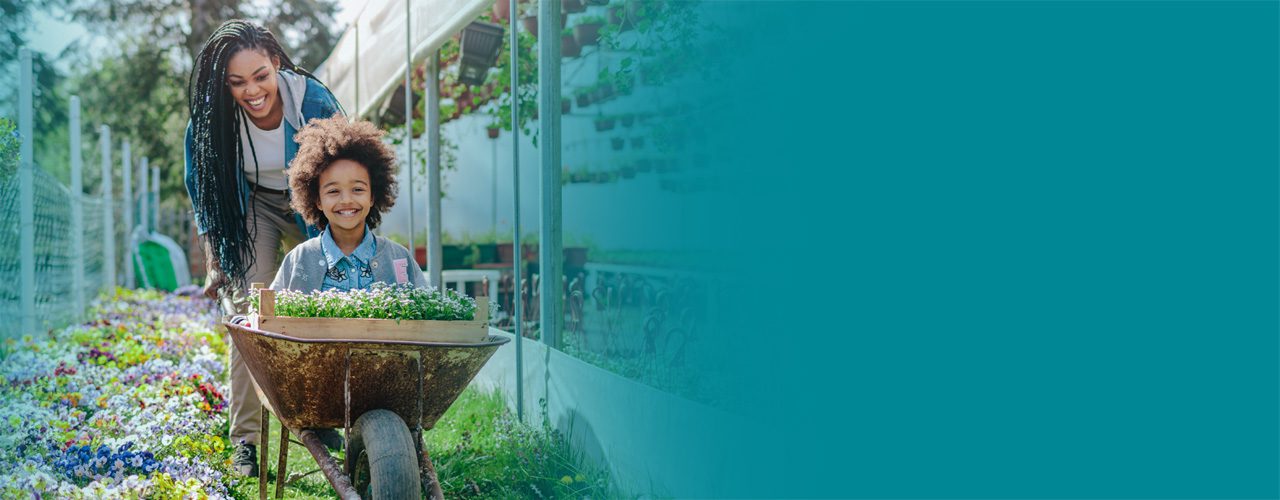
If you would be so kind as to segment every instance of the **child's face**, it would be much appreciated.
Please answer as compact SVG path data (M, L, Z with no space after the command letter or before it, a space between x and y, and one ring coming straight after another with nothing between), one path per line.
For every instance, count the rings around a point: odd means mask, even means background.
M331 226L344 231L363 229L366 218L373 204L370 179L367 169L361 164L348 159L339 159L331 164L321 172L319 179L319 208L324 214Z

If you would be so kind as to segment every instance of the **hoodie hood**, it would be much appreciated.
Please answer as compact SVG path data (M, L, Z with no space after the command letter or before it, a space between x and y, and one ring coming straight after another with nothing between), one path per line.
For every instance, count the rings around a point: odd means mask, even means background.
M284 119L296 130L301 130L303 124L302 115L302 105L305 98L307 86L307 78L287 69L283 69L277 72L278 78L278 87L280 91L284 114Z

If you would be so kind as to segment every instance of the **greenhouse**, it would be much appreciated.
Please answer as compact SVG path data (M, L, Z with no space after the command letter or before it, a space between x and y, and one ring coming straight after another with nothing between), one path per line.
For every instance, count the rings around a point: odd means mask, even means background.
M1280 270L1280 2L1273 0L1186 1L330 0L0 0L0 408L0 499L529 498L903 498L1280 499Z

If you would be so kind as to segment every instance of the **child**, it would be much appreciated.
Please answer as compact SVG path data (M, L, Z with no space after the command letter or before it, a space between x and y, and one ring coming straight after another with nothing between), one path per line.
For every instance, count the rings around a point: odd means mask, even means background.
M300 244L286 255L271 286L275 290L294 290L303 291L364 289L376 282L413 284L422 288L428 285L407 248L370 232L380 223L382 215L393 206L397 193L395 154L381 139L382 132L366 121L348 122L343 116L313 121L296 135L298 150L288 170L292 209L308 223L322 229L321 234Z

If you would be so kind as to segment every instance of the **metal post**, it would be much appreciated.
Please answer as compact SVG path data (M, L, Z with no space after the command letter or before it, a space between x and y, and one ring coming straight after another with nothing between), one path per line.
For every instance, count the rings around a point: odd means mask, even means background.
M523 330L523 308L521 302L521 264L522 252L520 238L521 227L520 222L519 146L520 140L518 87L519 89L519 56L518 33L520 23L515 22L518 10L517 0L510 0L510 58L513 137L512 156L513 201L514 205L513 226L513 291L513 314L516 344L516 383L517 417L523 423L523 348L522 344Z
M160 210L159 206L160 198L159 179L160 175L160 171L159 167L151 167L152 180L150 184L151 190L151 195L152 221L150 226L154 232L160 232Z
M360 46L359 15L354 22L355 27L354 34L354 47L355 53L354 64L355 86L355 118L359 118L361 114L360 105Z
M134 224L133 217L132 163L131 158L130 142L126 139L122 145L122 224L124 231L123 271L124 275L123 280L125 288L130 289L135 288L135 279L133 265L132 233Z
M561 225L561 153L560 78L560 36L560 0L542 0L539 4L539 32L546 34L539 38L539 106L542 111L540 118L541 165L540 258L539 272L541 276L539 319L542 340L549 347L558 347L562 318Z
M101 197L102 201L103 233L103 285L108 291L116 287L115 235L114 222L113 191L111 161L111 147L110 128L106 125L100 125L100 142L102 189Z
M19 223L20 233L20 248L21 326L21 335L35 333L35 262L34 241L35 237L34 214L34 167L33 96L34 78L31 52L24 47L20 52L20 86L19 123L21 136L19 173L20 215Z
M411 85L412 65L412 35L411 12L411 0L406 0L406 67L404 80L405 100L405 133L407 174L409 189L408 197L409 205L409 233L408 238L410 251L414 258L414 265L418 266L416 260L415 237L415 226L414 213L416 209L413 198L414 189L413 178L414 164L413 160L412 113L412 89ZM419 272L417 268L412 272Z
M78 96L71 96L70 101L69 119L71 182L70 190L71 196L71 241L70 256L72 264L72 298L77 316L83 314L85 306L84 286L83 221L82 202L81 198L83 190L82 179L81 133L80 101Z
M427 80L426 119L425 129L428 136L428 239L427 243L428 255L429 284L440 289L444 285L442 279L440 192L440 170L441 152L439 104L439 51L437 50L428 58Z
M144 156L141 160L139 180L138 199L138 204L139 208L138 215L139 222L138 226L142 228L144 234L150 230L149 221L149 216L150 212L149 205L149 195L150 191L149 186L149 158Z

